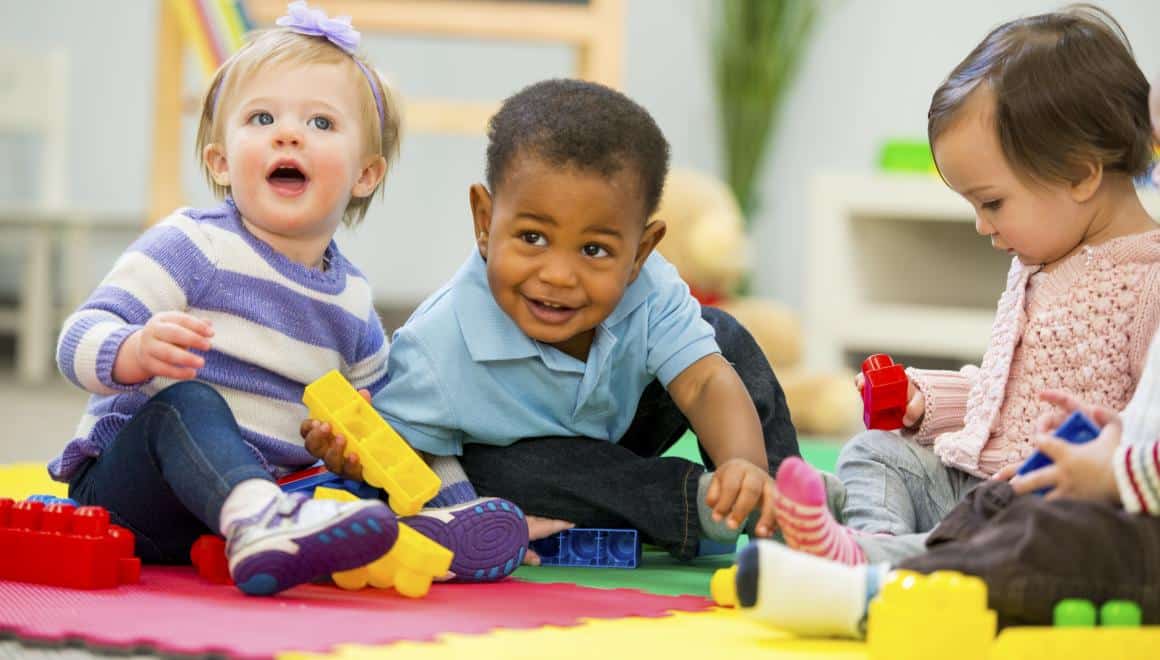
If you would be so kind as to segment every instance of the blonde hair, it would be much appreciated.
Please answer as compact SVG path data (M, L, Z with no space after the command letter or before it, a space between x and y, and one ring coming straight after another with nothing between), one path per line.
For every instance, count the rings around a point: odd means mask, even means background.
M206 145L223 142L224 128L219 109L227 107L241 85L251 76L262 68L280 64L335 64L348 67L352 78L361 82L360 122L365 143L365 154L384 157L388 170L399 149L401 120L397 102L392 91L371 64L360 55L347 53L321 37L303 35L282 27L254 32L242 48L219 67L205 93L197 137L197 158L215 195L223 199L231 189L215 182L203 156ZM381 181L373 192L365 197L352 197L344 212L343 223L353 227L363 219L375 192L383 190ZM383 105L381 119L371 84L375 86Z

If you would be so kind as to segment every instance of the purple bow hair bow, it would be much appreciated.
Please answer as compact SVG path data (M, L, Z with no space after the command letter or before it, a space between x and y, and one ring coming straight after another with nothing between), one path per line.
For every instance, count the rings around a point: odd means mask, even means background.
M360 33L351 26L351 16L341 16L330 19L322 9L311 9L304 0L298 0L288 5L287 15L277 19L276 24L301 34L326 38L336 46L349 54L354 54L360 42Z

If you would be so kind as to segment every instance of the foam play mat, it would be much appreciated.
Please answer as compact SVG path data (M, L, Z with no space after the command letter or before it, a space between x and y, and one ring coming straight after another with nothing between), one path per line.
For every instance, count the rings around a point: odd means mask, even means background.
M143 567L140 584L90 591L0 581L0 635L30 646L77 646L98 653L151 653L167 656L220 656L258 658L532 658L615 658L643 655L672 658L751 657L778 658L865 658L865 644L851 642L799 640L728 609L714 607L707 595L712 572L731 563L731 556L706 557L682 564L657 550L646 550L637 569L522 567L510 579L494 584L436 584L425 599L405 599L388 590L343 591L329 585L304 585L272 598L246 597L233 587L210 584L188 567ZM23 498L33 494L66 495L64 486L49 481L42 464L0 466L0 497ZM836 448L803 442L803 455L822 467L832 467ZM685 441L672 453L696 458L696 446Z

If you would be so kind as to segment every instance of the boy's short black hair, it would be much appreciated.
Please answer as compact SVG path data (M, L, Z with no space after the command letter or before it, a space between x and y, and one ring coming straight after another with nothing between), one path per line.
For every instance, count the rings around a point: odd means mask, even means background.
M637 170L644 199L646 219L654 213L659 203L668 169L669 146L658 126L646 110L623 94L600 84L572 79L552 79L530 85L507 99L489 122L486 173L488 187L496 194L513 160L520 154L533 155L553 165L571 166L610 177L628 166Z

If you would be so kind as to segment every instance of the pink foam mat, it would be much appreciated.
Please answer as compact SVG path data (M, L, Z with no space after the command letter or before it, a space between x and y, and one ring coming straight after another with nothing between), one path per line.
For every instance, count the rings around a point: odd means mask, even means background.
M712 602L697 596L660 596L627 589L605 590L566 584L538 584L510 579L496 584L436 584L426 598L411 600L383 590L343 591L333 586L303 585L272 598L247 597L234 587L210 584L188 568L144 567L140 583L106 590L87 591L0 581L0 631L24 640L44 642L80 642L92 647L122 649L146 648L169 654L224 654L240 657L268 657L285 650L324 652L341 643L387 644L403 640L429 640L442 633L483 634L499 628L517 629L575 625L580 618L612 619L630 616L659 617L671 610L698 611L710 608Z

